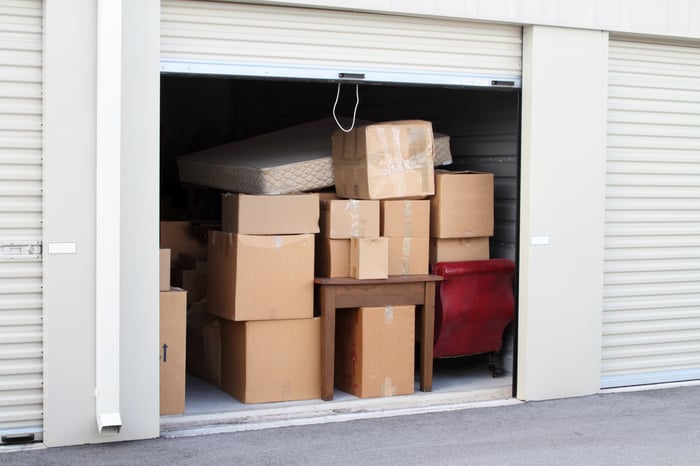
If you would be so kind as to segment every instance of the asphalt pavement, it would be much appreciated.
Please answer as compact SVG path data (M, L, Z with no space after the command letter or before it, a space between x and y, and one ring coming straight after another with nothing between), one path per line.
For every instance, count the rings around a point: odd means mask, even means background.
M0 465L305 465L572 465L700 465L700 384L668 388L598 394L590 396L452 411L208 435L72 447L50 448L0 453Z

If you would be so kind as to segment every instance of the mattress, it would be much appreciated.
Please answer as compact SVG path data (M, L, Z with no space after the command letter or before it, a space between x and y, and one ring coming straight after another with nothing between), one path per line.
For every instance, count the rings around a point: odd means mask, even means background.
M285 194L297 192L320 190L334 185L331 151L331 135L337 128L335 121L329 118L298 125L242 140L229 143L176 158L181 182L214 188L230 192L238 192L250 194ZM446 165L452 162L448 136L435 133L435 165ZM371 124L366 121L356 121L356 125Z

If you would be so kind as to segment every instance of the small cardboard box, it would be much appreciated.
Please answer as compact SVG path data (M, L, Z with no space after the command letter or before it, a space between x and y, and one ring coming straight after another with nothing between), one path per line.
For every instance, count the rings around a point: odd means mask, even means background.
M336 314L335 387L362 398L413 394L414 386L415 306L387 306L343 310Z
M257 403L298 400L317 399L321 397L320 338L320 318L238 322L223 321L222 332L223 343L222 352L222 389L243 403Z
M365 125L358 127L347 133L339 130L332 134L332 158L336 192L339 197L354 199L385 199L392 198L425 197L434 193L434 142L432 125L429 121L406 120Z
M371 238L350 238L350 277L358 279L383 279L388 278L388 238L382 237L375 237Z
M351 199L349 200L326 200L321 202L320 224L321 224L321 237L336 239L348 239L352 237L374 237L379 236L379 230L380 208L379 201L373 200L361 200Z
M170 289L171 281L171 253L170 249L160 249L159 262L159 291L167 291Z
M220 386L221 380L221 319L205 311L204 301L199 301L191 306L187 313L187 332L186 367L188 373Z
M206 260L207 248L207 242L206 233L199 236L195 233L192 224L188 221L162 221L160 224L160 247L164 249L171 249L171 258L174 262L181 254L196 258Z
M207 262L199 259L191 258L185 255L180 255L180 258L172 264L171 271L172 285L184 289L188 291L188 305L199 301L206 298L208 266Z
M468 261L489 259L490 254L489 245L489 237L478 237L476 238L431 238L430 243L430 263Z
M160 292L160 415L183 414L185 407L186 323L186 290L174 290Z
M415 238L407 237L403 238L395 237L389 237L388 242L389 252L388 275L416 275L427 274L429 269L429 238Z
M337 239L323 238L319 236L316 239L316 249L315 253L316 259L316 276L332 278L343 277L350 277L350 239Z
M289 194L279 195L255 195L224 193L222 197L222 231L232 233L254 235L271 235L319 233L319 195L315 193Z
M438 170L435 176L436 193L431 199L431 237L438 238L460 238L493 236L494 230L494 174L467 171L461 172L454 172Z
M314 234L288 235L242 235L213 231L209 234L209 249L207 299L209 312L225 319L238 321L309 318L313 316L314 268Z
M427 238L430 236L430 200L382 200L380 208L380 235L387 237L404 237Z

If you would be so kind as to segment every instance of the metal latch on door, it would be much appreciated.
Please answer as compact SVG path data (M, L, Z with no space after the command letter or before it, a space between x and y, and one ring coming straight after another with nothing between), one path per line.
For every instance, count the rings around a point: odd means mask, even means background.
M0 255L0 260L5 261L10 261L33 260L41 259L42 255L42 241L17 241L0 241L1 254Z

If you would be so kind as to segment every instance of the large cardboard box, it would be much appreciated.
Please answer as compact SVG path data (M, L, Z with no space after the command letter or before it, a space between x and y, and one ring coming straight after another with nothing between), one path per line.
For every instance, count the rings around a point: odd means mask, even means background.
M196 232L190 221L162 221L160 224L160 248L167 249L171 249L171 257L173 261L177 260L181 254L200 259L206 260L207 248L207 241L206 232Z
M378 200L364 200L350 199L348 200L326 200L321 202L320 225L321 223L321 237L336 239L348 239L352 237L374 237L379 236L380 205Z
M187 329L186 368L188 373L220 386L221 380L221 350L222 346L221 335L222 320L218 317L206 312L203 300L191 306L187 313Z
M380 208L380 235L387 237L405 237L428 238L430 235L430 200L403 200L382 200Z
M335 387L362 398L413 394L414 388L415 306L387 306L385 307L371 307L339 311L336 316Z
M339 130L332 135L332 157L336 192L339 197L355 199L385 199L392 198L425 197L434 193L434 144L432 126L431 122L416 120L405 120L366 125L358 127L347 133Z
M429 270L429 238L391 237L388 240L388 275L416 275L427 274Z
M316 249L315 253L316 261L316 276L332 278L345 277L350 277L350 239L333 239L317 236L316 241Z
M160 415L180 414L184 412L185 406L186 324L186 290L174 290L160 292Z
M255 235L269 235L319 233L319 195L315 193L309 193L274 195L253 195L233 193L224 193L222 197L222 231L233 233Z
M171 281L171 253L170 249L160 249L159 258L159 291L167 291L170 289Z
M287 320L235 322L223 321L222 374L221 388L240 401L246 403L255 403L315 399L321 397L320 339L320 318Z
M492 173L468 172L453 172L438 170L435 176L435 195L431 199L431 237L440 238L461 238L493 236L494 228L494 178Z
M207 289L208 311L225 319L240 321L257 320L309 318L313 316L314 234L290 235L242 235L213 231L209 235L208 285Z
M388 238L382 237L375 237L371 238L350 238L350 277L358 279L383 279L388 278Z
M430 263L468 261L489 259L490 254L489 245L489 237L479 237L477 238L431 238L430 243Z

